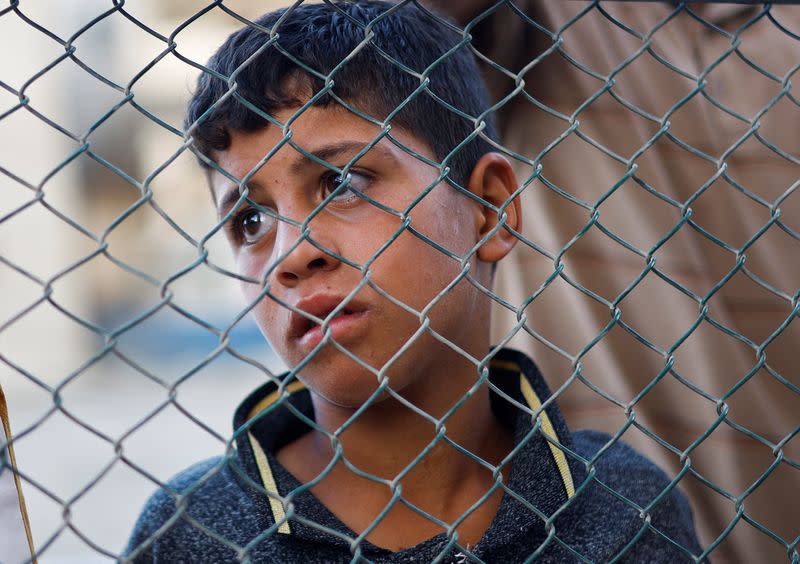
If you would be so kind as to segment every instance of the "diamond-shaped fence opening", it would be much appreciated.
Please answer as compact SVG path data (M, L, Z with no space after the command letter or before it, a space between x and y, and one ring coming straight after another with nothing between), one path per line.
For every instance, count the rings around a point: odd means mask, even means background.
M5 398L0 468L0 562L212 561L437 562L625 561L800 562L800 380L796 360L800 336L800 78L800 9L795 2L660 2L517 0L300 1L263 20L280 2L112 0L63 4L12 0L0 9L0 379ZM211 58L231 33L239 38Z

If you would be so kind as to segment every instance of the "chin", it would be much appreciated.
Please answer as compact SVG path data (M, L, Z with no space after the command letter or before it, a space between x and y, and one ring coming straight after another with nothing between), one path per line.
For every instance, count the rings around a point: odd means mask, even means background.
M365 370L363 376L354 381L354 378L341 378L334 381L328 380L321 382L303 378L310 391L327 402L338 407L355 410L363 406L374 394L378 387L377 377ZM382 402L389 397L388 393L384 392L371 401L373 405Z
M335 350L335 355L327 355L323 349L318 356L303 368L298 377L311 392L332 404L342 408L357 409L373 396L379 385L376 374ZM389 394L383 393L373 401L382 402Z

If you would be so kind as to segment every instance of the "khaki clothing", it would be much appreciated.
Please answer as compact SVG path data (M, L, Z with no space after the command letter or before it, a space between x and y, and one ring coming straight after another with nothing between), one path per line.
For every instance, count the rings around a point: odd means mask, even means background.
M800 534L800 437L790 440L800 424L800 381L796 351L800 341L800 319L789 323L800 284L800 192L795 190L800 174L800 107L784 96L781 81L800 61L800 45L764 16L741 34L740 58L735 52L708 71L731 47L731 39L667 4L606 2L601 8L620 22L616 25L589 3L525 0L499 9L473 31L477 50L507 70L486 69L494 101L510 98L498 112L502 143L514 153L519 182L528 184L522 195L525 239L499 267L495 292L514 306L495 318L494 341L499 341L517 326L511 346L527 351L543 369L570 426L624 434L620 437L676 476L685 469L679 487L689 495L704 549L734 525L710 556L715 561L760 562L786 561L788 548L758 529L757 522L790 543ZM700 4L692 10L732 33L762 7ZM797 7L772 7L773 17L796 34L800 29ZM562 53L553 50L553 39L523 17L560 36ZM626 28L647 37L657 27L648 46ZM744 58L772 74L773 79L752 68ZM522 79L517 90L511 74Z

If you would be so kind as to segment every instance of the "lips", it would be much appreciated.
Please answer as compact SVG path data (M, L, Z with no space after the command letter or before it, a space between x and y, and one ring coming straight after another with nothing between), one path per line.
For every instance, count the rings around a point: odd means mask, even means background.
M309 315L306 316L292 311L289 328L288 335L291 340L299 340L304 346L315 346L324 336L321 325L308 317L313 316L323 322L344 302L345 296L319 293L304 297L293 305L299 310ZM330 330L334 338L340 336L366 316L367 308L365 304L356 300L351 300L338 311L335 317L329 320L327 326Z

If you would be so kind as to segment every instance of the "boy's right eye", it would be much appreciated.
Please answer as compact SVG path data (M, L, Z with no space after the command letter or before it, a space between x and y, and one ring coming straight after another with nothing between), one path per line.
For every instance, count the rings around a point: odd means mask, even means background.
M253 208L248 208L239 213L233 220L232 228L236 237L246 245L255 243L265 236L271 229L274 222L274 219L264 212Z

